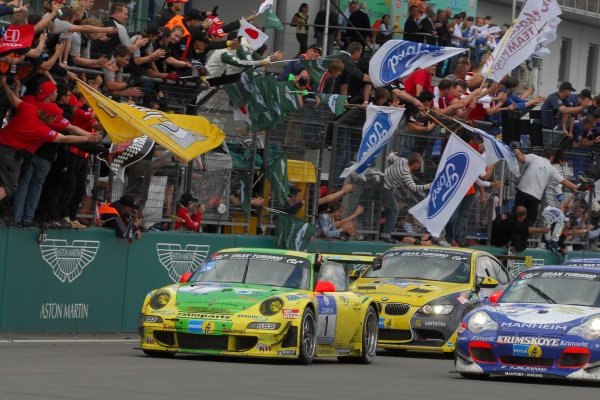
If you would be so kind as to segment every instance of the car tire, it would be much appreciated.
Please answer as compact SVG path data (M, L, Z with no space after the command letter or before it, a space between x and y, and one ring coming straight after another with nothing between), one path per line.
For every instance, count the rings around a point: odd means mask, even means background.
M338 357L338 361L347 363L368 364L372 363L376 355L378 335L378 320L377 315L373 307L371 305L367 311L364 318L362 340L361 356Z
M310 308L306 308L303 313L301 321L299 340L299 356L298 361L300 364L307 365L312 363L315 357L317 341L316 336L316 322L314 313Z
M175 356L175 352L164 351L144 350L142 350L144 354L145 354L150 357L157 358L171 358Z

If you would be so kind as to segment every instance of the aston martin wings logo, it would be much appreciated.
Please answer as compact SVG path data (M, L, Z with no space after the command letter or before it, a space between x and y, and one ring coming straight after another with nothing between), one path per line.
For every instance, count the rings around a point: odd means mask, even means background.
M62 283L66 282L71 283L82 273L83 269L95 259L98 250L100 246L100 241L84 240L75 240L69 245L67 240L55 239L46 239L40 246L43 260L47 262L51 267L54 274Z
M183 273L196 270L206 258L210 249L209 245L197 245L187 244L183 249L181 244L163 243L157 243L156 248L160 263L164 266L173 282L178 282Z

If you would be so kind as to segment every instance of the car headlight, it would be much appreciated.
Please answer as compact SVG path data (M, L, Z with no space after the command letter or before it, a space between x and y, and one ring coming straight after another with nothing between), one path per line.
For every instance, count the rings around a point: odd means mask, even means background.
M283 301L278 298L271 298L264 301L260 306L260 314L267 316L271 316L276 314L280 312L283 307Z
M152 296L150 300L150 304L151 308L157 310L162 308L166 306L169 302L171 297L169 293L165 291L158 291Z
M600 317L594 317L589 319L582 324L573 328L569 330L568 334L572 335L576 335L588 340L592 340L596 339L600 337Z
M436 304L432 305L428 304L423 306L417 311L423 314L430 315L446 315L452 312L452 311L454 307L453 305L443 304Z
M490 330L497 330L498 326L497 322L492 319L485 311L480 311L473 314L470 318L467 326L468 330L474 333L479 333L483 331Z

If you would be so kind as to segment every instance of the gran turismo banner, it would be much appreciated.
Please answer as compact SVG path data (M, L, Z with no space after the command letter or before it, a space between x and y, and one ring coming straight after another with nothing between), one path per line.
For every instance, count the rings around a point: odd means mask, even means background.
M419 68L425 68L451 57L466 51L468 49L437 46L402 40L390 40L381 46L370 60L369 65L369 75L375 87L381 87L407 75Z
M340 176L342 179L352 173L362 173L376 158L383 150L393 135L403 115L405 109L392 107L378 106L369 103L366 113L366 120L363 128L361 141L357 155L357 162L344 170Z
M478 177L485 172L486 161L480 154L456 135L452 134L448 142L437 170L436 175L428 195L425 199L413 207L409 211L418 221L426 227L433 237L438 237L452 215L463 199L465 194L474 183Z

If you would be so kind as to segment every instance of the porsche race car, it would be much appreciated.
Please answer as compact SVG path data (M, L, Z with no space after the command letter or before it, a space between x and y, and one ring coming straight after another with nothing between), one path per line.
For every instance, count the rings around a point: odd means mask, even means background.
M464 315L477 306L498 286L505 287L509 281L509 276L504 266L491 254L470 249L437 247L406 246L389 249L379 258L351 285L352 289L369 296L379 303L379 347L392 351L416 350L449 353L454 353L456 331Z
M477 378L499 375L523 377L545 377L600 381L600 265L581 267L570 265L534 268L520 273L504 292L492 295L490 304L475 310L466 316L459 329L455 359L456 370L464 377Z
M145 297L138 323L141 349L149 356L171 356L177 353L257 357L276 357L296 359L305 364L311 363L315 357L337 356L340 361L371 363L375 357L378 331L377 304L368 297L348 290L348 273L340 263L322 263L315 254L282 250L250 248L224 249L209 257L185 282L166 286L152 291Z

